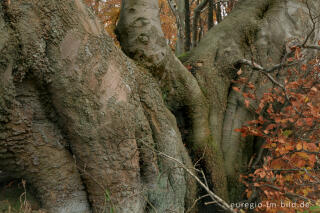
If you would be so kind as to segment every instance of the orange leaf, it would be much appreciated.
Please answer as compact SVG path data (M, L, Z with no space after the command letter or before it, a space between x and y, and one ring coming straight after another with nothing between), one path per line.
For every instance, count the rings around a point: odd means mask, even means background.
M236 87L232 87L233 90L237 92L240 92L240 88Z
M269 124L266 128L266 130L270 130L275 128L277 126L274 124Z
M307 67L304 63L301 67L302 71L306 71L307 69Z
M270 167L274 169L278 169L285 168L286 164L287 166L286 162L281 159L276 159L272 161Z
M246 107L249 108L250 104L250 101L246 99L245 100L244 102Z
M299 144L296 145L296 149L299 151L302 150L303 146L300 142Z
M297 152L297 156L298 156L305 159L309 159L309 154L304 152Z

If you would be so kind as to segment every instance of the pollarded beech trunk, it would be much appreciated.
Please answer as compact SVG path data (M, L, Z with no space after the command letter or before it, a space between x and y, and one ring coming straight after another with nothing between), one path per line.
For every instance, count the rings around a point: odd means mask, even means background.
M286 46L288 42L293 39L297 39L302 43L311 30L312 25L308 10L305 1L293 0L263 0L259 1L251 0L245 0L237 3L236 7L229 16L224 19L221 23L208 32L196 48L184 59L184 63L192 66L197 80L202 90L209 101L210 109L210 115L209 119L210 127L214 137L221 145L224 158L226 174L228 178L230 198L232 200L239 200L241 190L237 189L240 185L238 181L239 174L246 169L253 151L254 144L250 143L245 144L239 133L235 132L234 129L239 128L247 121L252 120L256 106L252 106L247 109L244 104L244 100L241 94L231 89L234 86L242 86L231 83L231 80L237 78L237 73L240 67L245 75L250 81L256 85L257 93L261 94L273 85L265 84L266 77L256 71L252 71L250 67L239 64L239 60L244 58L257 63L266 68L270 68L277 64L281 63L286 53ZM315 0L308 0L312 15L316 16L320 7L320 2ZM319 39L319 29L318 27L307 42L314 45ZM280 69L276 71L276 76L282 76L286 72ZM244 91L248 88L241 88Z
M291 37L303 38L308 32L310 19L304 3L298 0L243 0L225 20L210 31L193 51L187 55L186 64L191 65L193 75L183 66L166 45L160 26L157 0L124 0L118 27L118 34L122 48L136 63L123 54L112 42L94 16L84 5L81 0L50 0L46 1L30 0L1 1L0 11L0 183L9 182L14 179L24 178L35 191L42 207L53 213L122 212L185 212L193 203L197 192L194 180L176 163L156 153L163 152L192 167L192 162L183 143L187 145L195 161L203 155L202 165L208 174L216 193L227 199L229 190L232 200L240 199L236 185L239 172L245 167L252 151L239 144L240 136L232 130L239 127L254 114L243 107L242 100L237 94L230 90L231 82L240 66L239 59L253 59L267 68L279 63L282 58L286 41ZM270 85L262 85L263 77L257 73L253 74L248 67L241 67L256 84L261 94ZM315 13L319 8L319 1L309 0ZM317 40L319 35L317 30L311 37L310 42ZM230 184L227 192L226 175Z
M157 156L153 149L164 152L191 167L191 161L182 142L175 118L165 107L159 87L152 77L134 64L116 47L98 22L82 2L65 0L66 1L13 1L1 4L1 37L0 41L1 57L1 115L0 168L7 178L23 178L34 188L42 206L50 212L55 213L116 211L114 212L153 212L155 208L162 212L169 210L178 212L182 212L192 204L195 193L194 183L176 163Z
M120 16L117 27L117 34L122 48L127 55L146 67L159 83L168 106L174 112L185 110L186 115L183 119L190 120L190 132L188 142L190 148L197 157L203 156L204 166L207 169L214 188L218 195L228 200L226 184L226 178L224 173L221 149L219 143L213 139L212 135L209 128L209 106L207 100L194 77L181 63L174 55L165 41L161 28L159 16L158 0L123 0Z

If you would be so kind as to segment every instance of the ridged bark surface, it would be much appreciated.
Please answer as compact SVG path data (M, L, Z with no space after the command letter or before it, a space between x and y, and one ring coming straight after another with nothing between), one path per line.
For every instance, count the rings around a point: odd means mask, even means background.
M185 56L185 64L192 67L190 73L174 55L166 44L160 25L157 0L123 0L122 11L117 30L123 52L115 46L91 11L79 0L12 0L0 3L0 186L13 180L23 178L34 190L41 207L47 209L49 213L121 212L125 213L154 212L185 212L193 203L197 195L196 183L176 162L160 156L157 152L162 152L192 167L192 160L196 161L203 155L201 166L206 172L215 192L227 200L241 200L241 191L238 187L238 175L246 166L253 150L252 145L238 144L242 139L233 129L238 128L254 115L244 107L242 98L230 89L239 67L239 59L252 59L268 69L281 61L286 43L291 37L304 38L309 31L310 19L305 4L298 0L242 0L229 16L207 33L198 46ZM243 65L244 73L256 83L260 95L271 85L262 84L264 78ZM319 0L308 1L314 13L320 10ZM308 41L313 44L319 39L319 27ZM227 190L227 177L229 185Z

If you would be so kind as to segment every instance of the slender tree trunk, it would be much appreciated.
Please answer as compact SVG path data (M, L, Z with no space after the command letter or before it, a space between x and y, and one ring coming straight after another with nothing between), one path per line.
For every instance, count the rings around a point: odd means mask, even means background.
M167 0L172 12L174 15L176 20L177 30L177 39L176 44L175 53L177 56L182 54L184 51L185 31L184 33L185 27L185 22L184 24L185 15L184 8L185 10L184 0L178 0L177 3L173 0Z
M186 13L185 8L186 8L185 4L185 0L177 0L177 2L179 18L181 25L181 35L179 41L179 51L177 52L176 53L177 56L183 54L185 50L184 46L186 38L186 34L185 17Z
M190 15L190 9L189 0L185 0L185 42L184 49L185 47L185 52L189 51L191 47L191 32Z
M203 21L200 16L199 23L199 27L198 38L197 43L199 43L200 42L203 35L204 25Z
M207 4L209 0L204 0L194 9L193 18L193 23L192 28L193 26L192 35L192 46L193 48L197 46L198 37L199 21L200 16L201 12L203 9Z
M216 8L215 11L218 24L219 23L222 21L222 17L221 4L219 1L220 0L214 0L216 1L215 8Z
M214 2L211 0L209 0L208 11L208 30L210 30L214 25L213 15L214 7Z

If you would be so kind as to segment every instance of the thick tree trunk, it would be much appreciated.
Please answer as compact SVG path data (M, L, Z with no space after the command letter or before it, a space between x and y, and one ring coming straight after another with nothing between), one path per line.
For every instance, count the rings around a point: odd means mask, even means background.
M245 0L239 2L233 12L221 23L208 32L196 48L192 50L185 64L192 65L198 82L202 90L209 101L210 109L210 116L209 120L214 138L221 143L223 150L226 170L229 182L229 188L231 200L239 199L240 191L236 189L240 185L238 181L239 173L245 169L247 161L252 149L247 146L240 145L242 140L239 133L235 133L234 129L239 128L254 115L254 114L243 105L243 101L236 92L231 89L232 85L230 80L236 78L236 73L240 67L237 62L242 58L253 59L264 67L271 67L276 64L280 63L284 54L284 47L289 38L305 38L311 25L311 23L306 6L303 2L294 0L288 1L275 1L269 0L261 1ZM251 77L251 79L258 89L258 94L263 93L269 85L262 84L265 78L261 75ZM319 36L319 30L317 29L309 43L315 42ZM312 8L319 8L319 1L308 1ZM250 67L242 67L250 78ZM311 12L316 15L316 9Z
M228 179L231 200L240 200L237 176L245 167L253 149L251 145L239 145L240 135L232 132L253 116L252 112L244 107L241 98L230 88L240 66L238 62L242 58L252 59L265 67L270 67L282 60L286 42L291 37L304 38L308 32L310 20L305 4L298 0L242 0L225 20L207 33L196 48L188 55L185 63L192 66L193 76L177 59L166 44L159 22L157 0L123 0L121 15L118 27L118 34L123 51L138 63L133 62L117 48L90 11L78 0L50 0L46 1L30 0L1 1L0 9L0 183L23 177L34 190L41 206L51 213L124 212L184 212L193 204L197 191L194 180L177 163L156 154L162 152L173 157L191 168L193 163L183 143L188 147L195 161L203 155L202 164L216 193L228 200L226 175ZM270 85L262 84L264 78L246 66L242 66L243 71L256 85L261 95ZM319 0L310 1L313 14L320 9ZM319 37L318 27L309 42L315 42Z
M124 0L122 3L121 13L117 28L117 34L122 48L127 55L145 66L159 82L163 93L166 97L166 101L169 108L174 112L184 109L187 111L188 118L183 119L190 119L191 127L191 133L189 139L189 146L196 155L200 156L204 155L204 161L205 167L210 175L210 178L218 194L227 200L227 195L226 180L224 175L222 158L220 144L213 140L209 127L208 119L209 107L207 102L196 80L192 75L178 60L166 44L164 40L159 18L154 18L158 13L158 0L147 0Z
M79 0L73 1L68 0L57 2L52 0L47 2L31 1L13 1L1 4L1 37L0 41L1 59L1 94L0 170L8 178L25 178L28 184L34 188L42 206L52 213L117 211L115 212L154 212L154 208L161 212L170 211L182 212L192 205L196 193L195 182L176 163L156 156L155 149L171 156L192 167L192 162L181 140L181 136L174 117L164 104L159 87L152 77L134 64L117 49L93 15Z

